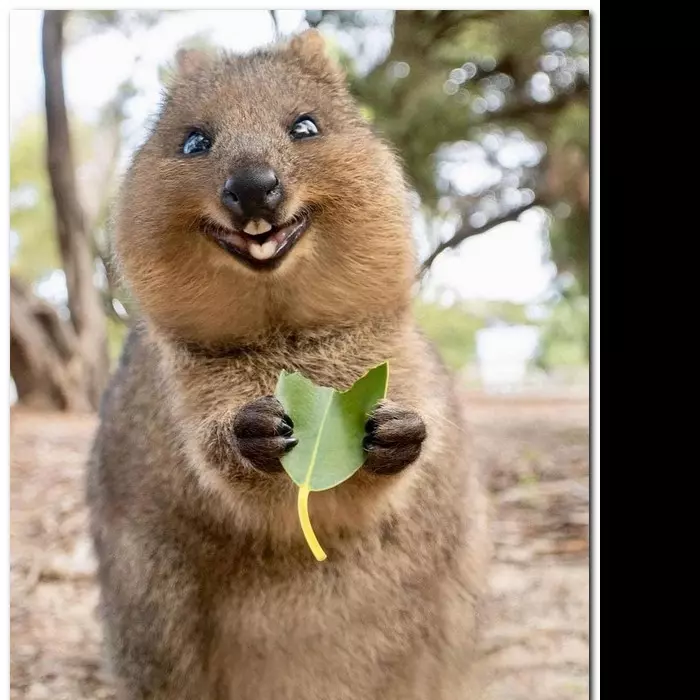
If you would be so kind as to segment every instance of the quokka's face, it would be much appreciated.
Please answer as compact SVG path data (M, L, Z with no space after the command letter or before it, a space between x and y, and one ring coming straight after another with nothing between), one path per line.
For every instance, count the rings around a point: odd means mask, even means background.
M379 165L366 143L374 139L348 92L342 76L317 46L309 53L308 43L321 40L314 35L312 39L301 36L284 48L245 56L212 57L196 52L180 53L177 72L167 93L157 125L144 149L157 165L153 180L140 186L158 188L158 197L178 213L179 220L169 223L169 227L185 228L191 236L199 235L249 269L261 272L278 268L306 237L333 235L333 216L340 210L362 205L368 194L367 182Z

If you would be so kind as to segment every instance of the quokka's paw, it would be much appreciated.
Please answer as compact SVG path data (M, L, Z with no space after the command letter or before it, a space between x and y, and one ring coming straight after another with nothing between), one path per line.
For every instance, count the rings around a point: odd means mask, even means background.
M265 396L245 404L237 413L234 420L233 431L238 450L243 458L255 468L263 472L270 473L283 471L280 458L299 442L293 435L293 422L275 396Z
M384 401L377 406L370 416L365 427L366 435L363 441L363 446L366 452L366 460L363 466L373 473L381 475L397 474L415 461L420 454L427 433L424 422L418 413L389 401Z

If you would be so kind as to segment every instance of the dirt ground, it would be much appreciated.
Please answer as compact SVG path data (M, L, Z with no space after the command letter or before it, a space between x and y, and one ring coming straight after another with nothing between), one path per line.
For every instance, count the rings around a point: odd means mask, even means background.
M470 394L470 422L476 450L488 469L494 507L495 559L491 573L491 592L482 657L490 678L487 700L582 700L588 697L588 522L588 403L583 399L490 398ZM86 513L83 504L84 463L95 420L13 411L11 417L11 699L95 700L114 697L101 663L99 633L94 614L97 596L93 577L94 565L86 535Z

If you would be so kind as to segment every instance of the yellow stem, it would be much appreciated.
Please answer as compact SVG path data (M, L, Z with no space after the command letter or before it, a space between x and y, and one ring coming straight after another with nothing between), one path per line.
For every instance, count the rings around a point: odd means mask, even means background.
M313 530L308 513L308 500L310 491L307 485L300 486L298 497L298 513L303 533L310 548L315 557L319 561L323 561L328 557L320 545Z

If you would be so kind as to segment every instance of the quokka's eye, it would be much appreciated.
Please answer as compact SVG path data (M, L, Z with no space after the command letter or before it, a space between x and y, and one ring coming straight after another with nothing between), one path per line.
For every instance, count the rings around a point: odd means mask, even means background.
M319 135L319 129L314 119L308 115L301 115L296 119L289 132L292 139L299 140Z
M200 131L194 131L189 134L182 147L182 153L186 155L193 155L208 152L212 145L212 140L207 135Z

